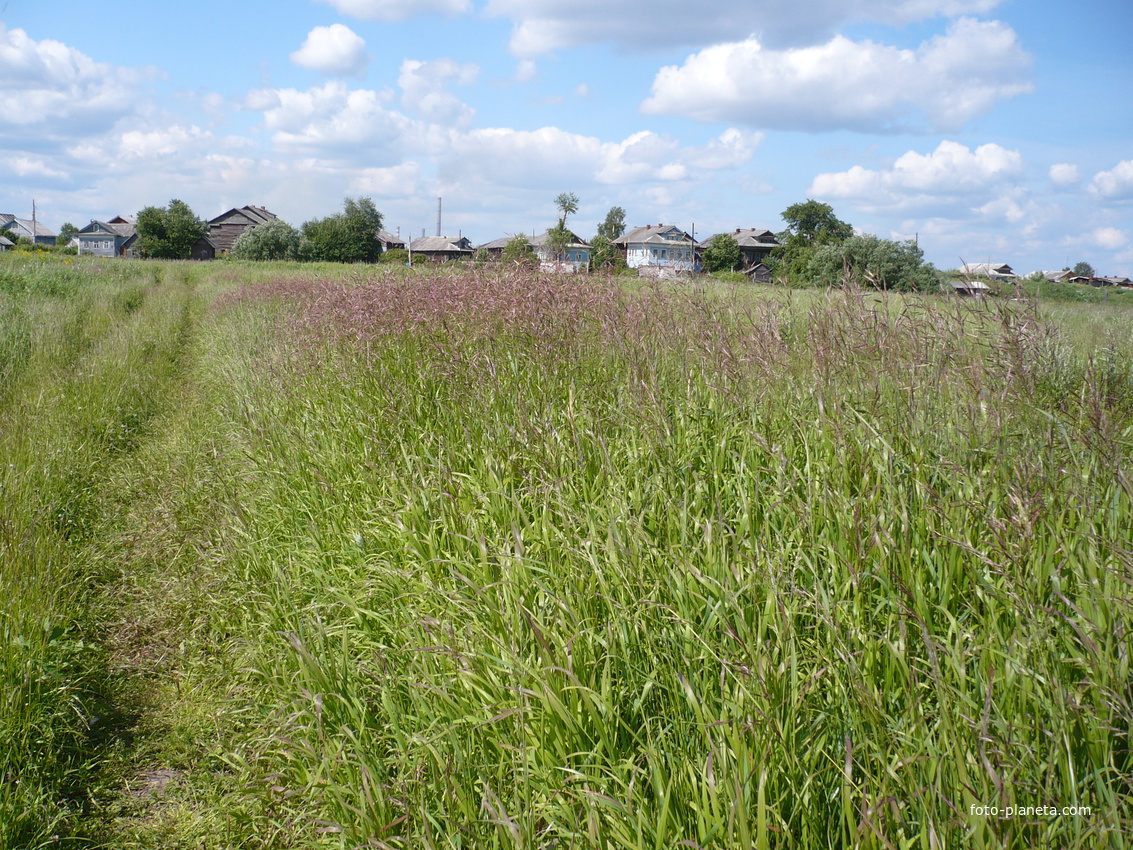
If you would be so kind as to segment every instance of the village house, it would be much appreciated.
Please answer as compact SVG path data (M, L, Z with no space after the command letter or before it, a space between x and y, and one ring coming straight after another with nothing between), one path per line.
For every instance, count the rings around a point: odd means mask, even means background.
M78 232L74 240L79 255L88 255L106 257L135 257L138 238L134 220L128 217L117 216L108 221L93 220Z
M461 236L455 239L445 236L421 237L411 241L409 247L410 254L415 259L426 260L432 262L443 262L471 257L474 252L471 242L467 237Z
M42 223L21 219L13 214L0 214L0 232L5 232L7 237L13 242L18 238L22 238L40 245L54 246L58 235L46 227Z
M561 256L555 256L551 243L550 230L530 239L531 245L539 259L541 270L572 273L589 269L591 246L571 231L567 231L567 242Z
M961 274L970 277L985 277L993 279L1004 278L1016 278L1017 276L1009 265L1005 263L989 263L965 263L959 270Z
M761 265L780 244L772 231L761 228L749 228L745 229L737 228L733 233L715 234L697 245L698 251L703 251L716 236L723 235L729 236L737 242L741 252L740 271L748 272ZM769 280L769 270L764 266ZM762 277L761 273L756 276Z
M383 229L377 231L377 240L381 246L383 252L391 250L406 249L406 243L401 239L399 235L394 235Z
M696 251L696 242L690 234L675 226L659 224L635 228L613 240L612 244L624 255L627 266L638 270L639 274L663 277L700 270Z
M0 251L4 251L10 248L14 247L14 243L5 236L0 235Z
M502 255L513 237L509 236L505 236L477 246L476 251L479 252L484 251L491 259L499 259ZM529 247L530 245L530 240L526 240Z
M208 221L208 232L192 246L191 258L195 260L213 260L216 256L229 253L234 243L246 230L279 219L274 213L267 211L265 207L248 205L240 208L234 208Z

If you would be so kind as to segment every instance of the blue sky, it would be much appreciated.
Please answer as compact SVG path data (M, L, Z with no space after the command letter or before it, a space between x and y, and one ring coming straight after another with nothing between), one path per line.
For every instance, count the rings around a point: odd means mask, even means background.
M555 195L572 190L582 201L572 229L589 238L612 205L624 207L629 225L676 222L701 236L738 227L782 228L781 210L808 197L823 200L859 230L890 238L914 238L939 268L992 259L1025 272L1089 262L1102 274L1133 274L1133 4L1126 0L685 0L205 0L184 4L120 0L108 6L37 0L0 0L0 211L29 216L34 197L42 220L55 229L184 199L205 219L244 204L263 205L294 224L340 210L343 196L371 196L393 231L435 233L437 196L443 196L445 235L464 234L477 243L553 224Z

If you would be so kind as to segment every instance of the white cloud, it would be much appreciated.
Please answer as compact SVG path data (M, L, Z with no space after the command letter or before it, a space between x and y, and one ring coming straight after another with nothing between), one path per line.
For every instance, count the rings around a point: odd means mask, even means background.
M80 51L54 40L34 41L21 29L8 30L0 21L0 137L34 141L39 145L106 131L120 118L135 109L142 75L137 71L94 61Z
M689 57L682 66L666 66L657 73L650 96L641 106L646 113L687 116L710 122L735 122L767 128L818 131L841 129L874 132L920 129L926 124L939 129L956 129L1002 100L1033 90L1027 76L1031 58L1022 49L1013 30L1006 24L963 18L949 25L947 33L924 42L914 51L865 41L856 42L839 35L821 46L769 51L757 38L713 46Z
M475 112L445 88L451 84L469 85L475 82L480 70L475 64L460 64L448 58L425 62L407 59L401 65L398 82L403 91L402 102L406 109L429 121L445 125L469 125Z
M418 163L410 161L389 168L366 168L353 177L348 188L352 193L363 194L379 199L395 197L402 198L412 197L418 193L418 185L421 169Z
M1103 249L1115 251L1126 246L1129 240L1129 236L1126 232L1113 227L1103 227L1095 230L1092 234L1092 238L1093 242Z
M585 83L578 84L573 91L575 96L584 98L590 96L590 90L589 85Z
M293 89L260 90L249 94L245 106L262 111L265 128L272 133L272 142L279 151L289 154L326 158L339 163L346 162L373 167L391 166L400 162L407 143L424 132L421 125L403 114L386 108L387 95L367 89L351 90L341 81L331 81L304 91Z
M1055 186L1062 187L1066 187L1074 185L1078 183L1080 179L1080 173L1077 165L1069 163L1057 163L1050 166L1049 173L1050 180Z
M1133 160L1126 160L1119 162L1112 170L1097 172L1091 184L1091 191L1105 198L1114 199L1122 199L1133 198Z
M300 49L290 54L291 61L296 65L330 75L364 77L370 60L364 39L342 24L334 24L328 27L319 26L312 29Z
M331 6L342 14L369 20L401 21L420 14L437 14L453 16L471 11L471 0L318 0Z
M980 146L973 150L957 142L945 140L931 153L925 154L909 151L897 159L889 169L875 171L856 166L844 172L818 174L808 192L819 197L857 200L870 207L907 206L948 198L985 194L991 190L997 190L1021 174L1023 166L1021 154L993 143Z
M33 159L25 156L18 156L5 160L0 160L5 165L16 175L21 178L32 177L38 177L50 179L65 179L68 175L64 172L51 168L40 158Z
M537 66L535 61L528 59L523 59L518 62L515 74L513 78L514 82L522 83L532 81L537 75Z
M635 48L665 48L679 45L702 46L752 34L770 46L812 44L827 39L846 23L865 20L897 25L933 17L988 13L1000 0L760 0L700 0L693 6L682 0L621 0L615 3L604 0L489 0L484 10L487 15L507 18L515 22L509 47L518 56L535 56L578 45L607 42Z

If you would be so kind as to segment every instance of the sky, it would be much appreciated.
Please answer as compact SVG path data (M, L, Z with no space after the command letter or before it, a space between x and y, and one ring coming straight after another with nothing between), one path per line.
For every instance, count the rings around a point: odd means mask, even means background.
M30 219L33 198L41 221L55 230L184 199L205 220L245 203L265 207L295 225L340 211L344 197L371 197L393 233L434 235L440 197L443 233L478 243L555 224L557 194L572 191L581 201L570 228L588 239L613 205L624 207L628 225L677 224L701 237L742 227L783 230L782 210L809 197L825 202L860 232L916 241L928 260L945 270L967 262L1006 262L1022 273L1089 262L1099 274L1133 276L1133 2L1126 0L503 0L198 0L192 4L126 0L102 6L52 0L0 0L0 211Z

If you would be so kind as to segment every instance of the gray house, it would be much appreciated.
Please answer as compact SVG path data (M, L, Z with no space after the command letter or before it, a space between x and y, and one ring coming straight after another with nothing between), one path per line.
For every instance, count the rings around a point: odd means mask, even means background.
M409 247L410 252L414 258L436 262L443 262L470 257L475 253L471 242L467 237L462 236L456 239L444 236L437 237L422 237L412 240Z
M0 235L0 251L4 251L14 246L14 243L5 236Z
M17 238L24 238L37 244L51 246L55 245L57 234L45 227L42 223L21 219L12 214L0 214L0 232L5 233L13 242Z
M76 235L78 254L106 257L134 257L138 238L133 219L118 216L108 221L93 220Z
M1017 276L1009 265L1005 263L965 263L959 270L962 275L973 277L985 277L993 279L1002 278L1016 278Z
M697 245L698 251L703 251L716 236L721 235L731 236L739 245L741 253L741 259L739 269L746 272L763 263L775 248L781 247L772 231L761 228L749 228L745 229L737 228L733 233L715 234Z

